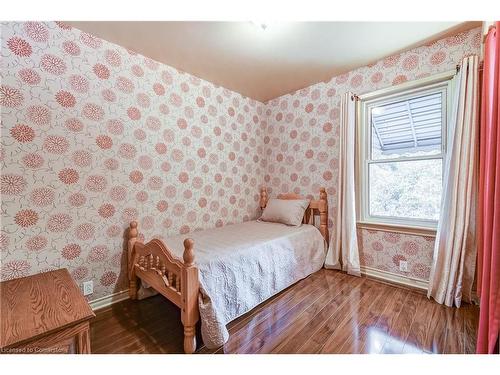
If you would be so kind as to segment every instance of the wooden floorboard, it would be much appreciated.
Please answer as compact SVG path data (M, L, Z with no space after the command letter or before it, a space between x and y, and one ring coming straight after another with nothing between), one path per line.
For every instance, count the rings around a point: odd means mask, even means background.
M381 353L393 354L394 353L415 352L410 345L405 345L408 337L410 333L410 329L416 313L419 302L425 299L421 294L413 292L409 292L402 309L394 323L390 328L383 347ZM429 303L433 303L430 300Z
M284 340L295 332L299 330L327 304L342 290L342 280L345 278L338 278L338 284L332 289L326 289L323 294L313 296L313 302L308 302L303 304L298 309L290 310L271 325L270 330L262 332L258 335L254 336L248 345L237 352L240 353L269 353Z
M409 331L408 335L406 339L405 346L410 346L413 352L424 351L424 345L429 328L428 325L430 323L436 324L436 322L432 321L432 311L434 304L429 303L428 299L424 296L420 296L414 317L411 325Z
M367 324L367 332L362 343L363 345L360 351L362 353L372 353L376 354L381 353L388 336L389 330L393 327L396 320L397 320L407 298L410 292L406 289L398 288L394 288L390 291L392 296L383 312L380 314L378 319L375 324L371 325Z
M355 352L355 348L360 338L360 326L367 320L370 311L380 308L379 302L384 293L385 286L377 283L369 290L372 292L366 294L358 301L349 304L350 308L346 317L333 334L331 334L322 347L319 353L344 353L344 346L349 346L349 344L353 344L351 350L346 348L346 352L351 353Z
M377 283L373 282L373 283L366 279L362 279L362 282L349 290L347 296L347 301L341 308L337 310L326 320L320 323L322 324L311 337L303 343L301 347L297 351L297 353L311 354L321 352L328 340L334 340L345 324L345 321L351 319L352 315L355 311L356 307L369 302L373 297L373 295L368 293L378 287Z
M426 332L425 338L422 343L423 350L427 352L436 353L443 353L446 336L446 307L443 306L436 303L432 304L432 309L430 319L427 319Z
M322 269L280 293L228 324L230 338L224 346L216 349L209 349L200 344L197 353L431 353L475 353L479 307L465 304L459 309L446 307L428 299L422 293L369 279L350 276L337 271ZM98 311L91 325L91 344L93 353L183 353L183 328L180 322L180 313L176 306L159 295L140 301L126 300Z
M347 302L346 295L349 290L354 284L341 281L348 277L346 275L344 279L339 279L339 283L338 287L333 288L332 293L328 295L329 302L325 303L317 303L307 310L303 314L297 322L290 322L287 330L281 335L277 339L271 340L273 348L267 352L274 353L295 353L300 348L307 338L311 337L321 324L343 305ZM358 279L357 282L361 283L362 279Z
M317 295L325 292L327 288L322 288L320 282L313 282L320 277L316 274L311 276L311 280L306 279L305 286L301 288L290 288L288 291L290 298L282 300L278 299L266 308L261 308L259 313L252 315L246 324L242 325L237 325L235 329L229 329L230 337L227 343L222 347L217 350L217 352L230 353L239 353L249 344L251 340L256 340L260 337L266 337L271 332L273 332L273 328L279 320L286 316L290 318L296 315L319 296Z

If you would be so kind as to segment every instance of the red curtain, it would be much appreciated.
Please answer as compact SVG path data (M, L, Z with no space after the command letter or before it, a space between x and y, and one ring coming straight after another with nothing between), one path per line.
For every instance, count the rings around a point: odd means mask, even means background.
M477 346L477 353L491 353L498 352L500 313L500 126L500 113L499 109L500 91L499 73L500 67L500 40L498 33L500 22L496 22L487 35L485 45L481 113L480 144L479 198L478 227L478 293L480 297L480 313Z

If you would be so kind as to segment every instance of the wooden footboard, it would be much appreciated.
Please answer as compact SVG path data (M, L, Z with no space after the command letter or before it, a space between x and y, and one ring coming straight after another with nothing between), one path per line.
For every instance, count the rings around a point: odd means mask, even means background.
M128 264L129 294L131 299L136 299L140 280L144 282L171 301L181 309L181 319L184 326L184 352L193 353L196 349L196 343L195 326L199 319L199 311L198 304L199 288L198 269L194 263L193 240L188 238L184 240L183 260L177 259L162 241L155 239L150 241L145 244L138 240L138 225L135 221L130 223L128 234ZM328 207L327 194L325 188L320 188L320 196L318 200L311 200L309 205L304 214L303 222L315 225L315 217L318 213L320 218L319 229L327 244L329 239L328 226ZM263 210L266 206L268 199L267 189L262 187L260 197L260 205ZM300 196L292 193L278 195L278 199L304 199Z
M167 298L181 309L181 319L184 326L184 353L193 353L196 349L196 341L195 326L199 318L198 301L199 286L198 275L198 269L194 263L193 240L187 238L184 243L183 261L177 259L162 241L156 239L144 244L137 239L138 233L138 225L135 221L130 223L128 235L128 263L129 295L131 299L137 299L137 293L140 279Z

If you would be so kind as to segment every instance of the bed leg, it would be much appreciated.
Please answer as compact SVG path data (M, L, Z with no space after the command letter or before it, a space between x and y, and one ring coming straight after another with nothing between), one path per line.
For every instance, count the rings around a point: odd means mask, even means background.
M187 354L191 354L195 352L196 350L196 330L195 325L191 325L193 326L184 326L184 352Z
M129 292L129 297L134 300L137 299L138 284L138 280L135 274L134 263L135 265L135 257L134 246L137 241L138 231L138 225L136 221L130 223L128 234L128 242L127 246L128 254L128 266Z
M184 349L185 353L190 354L194 353L196 349L196 345L195 326L199 318L198 300L199 290L198 270L194 263L194 243L192 239L184 239L184 249L183 258L184 262L181 273L181 287L183 304L181 314L181 320L184 327Z
M137 294L138 290L137 285L137 278L135 278L129 280L129 298L133 300L136 300L137 298Z
M322 203L321 207L319 208L320 216L320 231L324 238L328 246L330 240L329 236L328 223L328 206L327 193L325 188L321 186L320 191L320 200Z

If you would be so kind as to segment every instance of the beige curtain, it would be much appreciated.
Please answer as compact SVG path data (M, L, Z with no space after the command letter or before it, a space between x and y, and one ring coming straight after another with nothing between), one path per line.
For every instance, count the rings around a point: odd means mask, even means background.
M360 266L356 227L355 188L355 156L356 142L355 138L356 128L356 104L353 93L349 92L344 94L341 101L340 122L339 159L339 167L337 183L337 215L335 219L335 231L333 231L325 263L325 268L341 269L349 274L353 275L360 276Z
M476 251L475 224L475 213L477 192L478 158L478 133L479 77L478 70L479 62L477 56L470 56L463 59L460 68L460 72L456 75L455 90L448 127L447 159L444 166L444 176L443 193L440 216L434 250L434 255L429 284L428 297L432 297L438 302L450 306L455 305L459 307L462 299L467 302L471 301L472 286L474 278Z

